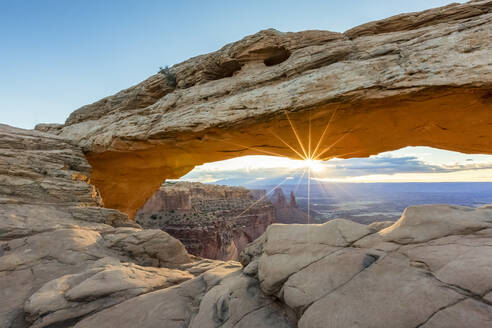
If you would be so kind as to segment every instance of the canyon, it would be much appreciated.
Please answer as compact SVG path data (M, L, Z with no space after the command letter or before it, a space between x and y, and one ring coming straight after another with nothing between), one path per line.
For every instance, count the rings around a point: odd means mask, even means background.
M240 252L251 242L262 235L268 226L275 221L275 210L271 203L266 199L266 192L262 190L249 190L239 187L233 187L184 182L164 183L157 193L153 195L137 213L136 222L145 228L161 229L182 242L190 254L206 258L224 260L237 260Z
M492 206L470 207L449 205L409 206L397 221L366 225L339 218L322 224L272 224L238 256L239 262L204 259L189 253L182 242L160 229L145 229L134 219L139 209L152 211L158 202L154 196L165 180L178 178L199 164L250 154L273 154L295 158L319 158L366 156L410 145L423 145L469 153L492 154L492 1L475 0L414 13L403 14L359 26L342 33L314 31L287 33L267 29L226 46L216 52L191 58L138 84L73 112L63 125L41 124L31 131L0 124L0 326L8 328L211 327L283 327L480 328L492 325ZM165 207L177 207L177 211L188 211L194 200L176 192L160 200ZM201 197L245 197L246 190L239 192L224 188L220 192L204 189ZM277 193L278 208L296 208L294 203Z
M250 190L240 187L223 186L193 182L170 182L164 184L144 205L137 213L136 222L145 228L160 229L168 233L182 242L190 254L205 258L223 260L237 260L240 254L248 244L262 235L271 223L307 223L307 215L297 207L295 197L291 192L288 203L281 188L276 188L269 199L266 190Z

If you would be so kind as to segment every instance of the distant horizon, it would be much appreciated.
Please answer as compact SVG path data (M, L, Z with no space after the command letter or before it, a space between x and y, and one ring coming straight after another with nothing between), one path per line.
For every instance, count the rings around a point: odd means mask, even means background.
M322 223L332 218L341 217L365 224L380 220L385 221L399 219L406 208L413 206L432 205L448 205L472 207L476 208L492 204L492 182L396 182L354 183L350 182L335 183L329 182L320 184L313 182L309 190L306 183L298 184L288 182L281 185L270 184L266 185L242 186L213 183L206 184L239 188L245 188L249 190L262 190L266 193L263 197L267 199L275 199L275 189L280 188L286 198L292 192L296 200L297 207L307 213L309 202L311 217L315 223Z
M179 180L186 181L228 183L232 185L251 185L260 184L262 180L275 180L277 184L283 179L291 179L297 181L304 174L305 179L307 169L311 170L313 179L341 183L370 183L443 182L492 182L492 155L472 155L426 147L407 147L394 151L385 152L365 158L335 159L327 161L317 161L314 168L308 168L305 161L269 156L244 156L218 162L207 163L196 167Z
M492 181L465 181L435 182L418 182L413 181L405 182L342 182L322 181L323 183L330 184L492 184ZM203 182L203 184L217 185L228 186L234 186L230 185L210 182ZM183 181L179 180L172 179L174 180L167 180L164 182L198 182L196 181ZM287 185L290 186L295 186L298 184L286 184L288 183L280 185L279 187ZM307 183L303 183L299 185L307 185ZM272 184L267 186L273 186ZM201 181L197 183L202 183ZM240 186L242 185L237 185Z

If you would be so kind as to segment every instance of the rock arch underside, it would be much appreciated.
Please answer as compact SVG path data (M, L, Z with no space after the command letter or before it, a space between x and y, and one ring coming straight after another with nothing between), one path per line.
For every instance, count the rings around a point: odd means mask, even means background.
M106 207L117 209L132 216L167 178L179 178L200 164L251 154L273 154L296 158L315 151L318 159L362 157L408 146L428 146L467 153L492 154L492 6L490 1L473 1L465 4L455 4L418 13L404 14L359 26L342 33L315 30L292 33L264 30L228 45L215 52L195 57L152 76L139 84L74 111L63 126L41 125L37 129L54 132L65 138L74 139L81 145L92 168L91 183L97 187ZM298 138L303 145L305 153L298 143Z

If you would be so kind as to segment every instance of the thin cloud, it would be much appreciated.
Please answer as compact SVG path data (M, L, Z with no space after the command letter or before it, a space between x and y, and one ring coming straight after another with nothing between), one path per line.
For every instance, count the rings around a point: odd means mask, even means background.
M389 153L365 158L338 159L322 162L322 170L313 174L317 179L326 180L338 180L357 181L366 179L386 181L396 177L412 179L425 180L427 176L430 182L436 180L438 176L446 177L457 176L461 173L461 179L466 179L465 175L476 178L489 174L487 170L492 169L492 155L489 162L476 162L467 160L460 163L454 163L438 165L429 163L416 156L402 156L396 157ZM304 168L299 162L286 159L280 159L273 161L269 158L262 160L262 156L255 159L248 158L244 160L238 159L234 161L226 162L219 162L198 167L181 179L183 180L220 183L225 181L229 184L253 184L259 180L292 177L290 180L297 180L302 174ZM480 174L471 173L480 170L485 170ZM260 161L255 166L255 160Z

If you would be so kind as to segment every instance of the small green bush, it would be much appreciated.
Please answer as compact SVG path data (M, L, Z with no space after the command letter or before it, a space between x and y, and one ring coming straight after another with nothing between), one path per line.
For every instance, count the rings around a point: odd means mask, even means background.
M177 85L177 81L176 76L171 70L169 66L164 66L166 67L159 67L159 73L164 75L166 78L167 82L169 86L176 87Z

